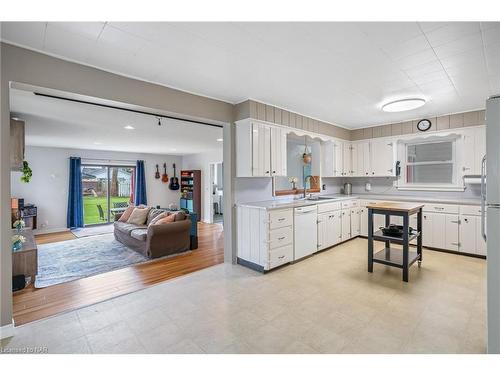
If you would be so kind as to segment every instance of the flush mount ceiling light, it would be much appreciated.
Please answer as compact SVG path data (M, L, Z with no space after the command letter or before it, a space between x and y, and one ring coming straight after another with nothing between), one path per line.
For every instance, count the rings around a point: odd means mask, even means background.
M406 99L398 100L391 102L387 103L382 106L382 110L385 112L397 112L406 111L418 108L424 105L427 102L423 99L419 98L412 98L410 99Z
M223 142L223 138L219 138L218 137L217 142Z
M124 129L130 130L134 130L135 128L134 127L130 125L126 125L125 127L124 125Z

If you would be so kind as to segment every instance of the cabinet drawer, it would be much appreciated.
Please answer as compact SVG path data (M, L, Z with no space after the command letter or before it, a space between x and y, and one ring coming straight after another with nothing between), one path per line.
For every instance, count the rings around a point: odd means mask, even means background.
M425 212L432 212L443 213L458 214L459 212L459 206L457 205L441 204L425 204L423 208L424 213Z
M360 200L360 203L359 203L361 207L367 207L365 206L375 204L381 201L375 200Z
M460 213L466 215L471 215L480 216L481 214L481 206L466 205L462 205L461 207L460 205Z
M352 200L354 201L350 201L350 207L359 207L359 201L357 200Z
M270 250L269 255L269 269L271 269L292 261L293 259L293 245L287 245L282 247Z
M341 203L341 207L344 208L350 208L352 203L351 202L353 201L349 200L345 200L347 201L342 201Z
M270 230L269 235L269 248L272 249L293 243L293 233L292 226L287 227L279 228Z
M341 205L340 202L334 202L330 203L318 204L318 213L322 213L332 211L339 210L341 209Z
M272 229L284 227L293 225L293 213L292 209L288 209L284 210L278 210L269 212L270 229Z

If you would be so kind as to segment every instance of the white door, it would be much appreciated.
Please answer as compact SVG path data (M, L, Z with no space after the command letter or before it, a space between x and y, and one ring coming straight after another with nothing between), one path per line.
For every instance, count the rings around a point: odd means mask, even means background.
M287 176L287 133L285 129L273 127L271 130L271 172L272 176Z
M485 127L481 127L475 130L474 147L474 162L473 171L475 175L481 175L481 165L482 159L486 154L486 131Z
M342 145L342 154L343 166L342 170L343 172L343 176L349 176L351 173L352 168L351 147L350 143L346 142L345 141Z
M342 176L344 175L343 166L343 143L341 142L336 142L338 141L334 142L334 176Z
M459 249L459 218L457 215L449 214L444 214L445 218L445 239L446 241L444 249L452 250L457 252Z
M434 246L433 237L434 237L433 216L435 216L431 213L426 213L428 212L422 214L422 235L423 245L429 247L436 247L438 246Z
M342 241L345 241L351 238L351 226L350 213L350 209L346 209L341 211L341 218L342 226L341 224L342 230Z
M371 144L372 150L372 175L377 176L390 176L394 175L395 160L394 157L394 143L390 141L386 140L373 140Z
M476 174L475 167L476 160L475 153L475 133L474 129L465 129L463 135L463 159L461 171L460 171L462 175L471 175Z
M351 222L350 220L351 228L351 237L355 237L360 235L360 209L358 208L352 208L351 211Z
M340 211L335 211L331 213L331 218L329 222L329 230L331 234L331 238L330 238L332 245L332 246L342 241L342 228L341 211L339 210Z
M328 247L328 242L329 224L328 213L321 213L323 214L318 214L318 221L317 230L318 242L317 244L318 250L322 250Z
M477 232L476 234L477 226L477 217L468 215L460 215L460 220L459 243L460 241L459 251L462 252L476 254L476 240Z
M353 143L351 144L350 145L351 163L350 176L357 176L358 174L358 164L360 161L358 158L358 144L354 143Z
M271 130L269 126L257 123L253 123L253 129L252 133L253 137L252 148L253 146L252 155L252 160L253 176L267 177L271 177Z
M361 207L360 210L360 235L365 236L369 235L368 234L368 209L365 207Z
M370 142L369 142L365 142L362 144L363 152L363 167L362 174L363 176L367 176L371 174L372 168L371 144Z

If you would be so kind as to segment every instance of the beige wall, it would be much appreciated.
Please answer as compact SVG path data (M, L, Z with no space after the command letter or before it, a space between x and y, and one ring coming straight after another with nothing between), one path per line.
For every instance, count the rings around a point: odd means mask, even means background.
M10 208L9 123L9 81L17 82L132 104L174 113L183 116L217 122L232 123L234 106L228 103L121 76L93 68L65 61L25 49L2 43L0 50L1 72L1 121L0 144L1 163L0 170L0 229L1 233L0 270L0 326L10 324L12 315L10 221Z
M485 125L485 110L480 110L478 111L473 111L436 117L427 117L431 122L431 128L426 132L431 132L439 130L472 126ZM419 120L413 120L390 124L389 124L366 128L351 130L351 141L388 136L393 136L405 134L415 133L419 132L417 128L417 124Z
M333 124L324 122L292 112L252 100L248 100L235 105L235 121L247 118L251 118L268 122L300 129L331 136L343 139L350 140L351 135L351 131Z

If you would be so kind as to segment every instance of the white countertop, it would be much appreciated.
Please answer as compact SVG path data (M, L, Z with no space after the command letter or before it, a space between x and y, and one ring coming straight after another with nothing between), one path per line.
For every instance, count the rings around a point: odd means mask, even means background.
M464 199L432 198L428 197L408 196L377 194L362 194L345 195L341 194L332 194L320 195L321 197L330 198L332 199L309 200L288 198L255 202L241 203L237 206L245 207L258 208L270 210L279 209L300 207L319 204L343 201L353 199L399 201L448 204L467 205L480 205L480 200L468 198Z

